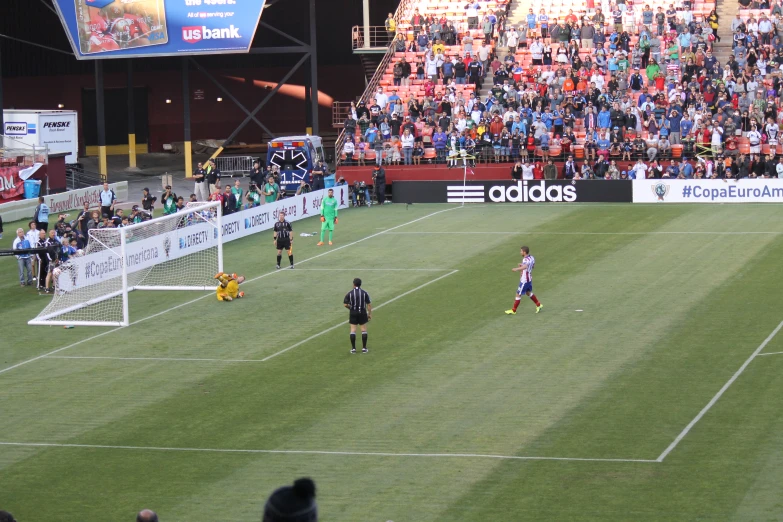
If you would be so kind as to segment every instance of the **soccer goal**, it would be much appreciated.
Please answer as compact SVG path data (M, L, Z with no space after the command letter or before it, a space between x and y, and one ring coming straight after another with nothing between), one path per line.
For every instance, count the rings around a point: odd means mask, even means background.
M129 326L128 294L135 290L214 290L217 285L214 275L222 270L222 214L219 202L205 203L190 203L180 212L125 227L90 230L87 248L52 270L55 288L52 300L40 314L27 324L41 325Z

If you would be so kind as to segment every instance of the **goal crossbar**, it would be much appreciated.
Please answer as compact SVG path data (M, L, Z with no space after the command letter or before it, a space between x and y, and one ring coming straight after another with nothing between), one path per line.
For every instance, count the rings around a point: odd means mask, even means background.
M214 291L217 285L213 274L222 271L223 233L221 207L219 202L189 204L181 211L144 222L120 228L90 230L88 244L83 253L72 258L54 268L52 273L55 285L52 301L36 318L27 323L31 325L61 325L125 326L129 324L128 294L135 290L181 290Z

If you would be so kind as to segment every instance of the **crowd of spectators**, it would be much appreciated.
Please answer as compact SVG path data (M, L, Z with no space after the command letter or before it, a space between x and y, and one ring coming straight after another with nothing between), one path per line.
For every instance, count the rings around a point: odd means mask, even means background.
M261 522L317 522L319 517L316 499L316 486L313 480L309 478L299 478L291 485L282 486L273 491L265 503L261 515ZM142 509L135 517L135 522L159 522L159 516L155 511L148 509ZM0 510L0 522L18 522L9 511Z
M415 49L418 63L412 66L403 53L396 53L392 83L379 85L369 107L362 101L352 107L345 123L347 138L343 152L343 163L403 165L426 163L456 164L465 157L487 162L527 164L542 173L551 158L562 177L605 178L638 177L643 169L646 176L765 177L781 175L776 159L783 111L779 111L783 62L783 7L779 3L741 1L755 10L739 11L734 21L721 21L712 5L683 0L666 5L604 2L597 6L590 0L578 15L571 10L563 17L544 8L537 14L531 8L524 22L512 27L501 14L483 41L473 44L469 25L445 24L460 42L463 27L471 45L461 47L459 56L444 55L441 22L423 16L410 34L399 32L391 45L405 54ZM456 68L464 79L462 63L475 66L480 77L491 74L492 86L486 96L457 89ZM733 40L729 58L722 64L713 49L721 23L730 23ZM570 158L586 165L571 170L560 163ZM398 90L412 83L405 100ZM476 21L482 28L487 18Z

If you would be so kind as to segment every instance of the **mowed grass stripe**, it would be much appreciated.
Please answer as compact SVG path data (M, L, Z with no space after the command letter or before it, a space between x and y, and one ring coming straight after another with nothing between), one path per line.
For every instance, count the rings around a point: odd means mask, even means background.
M453 291L458 288L464 293L478 300L463 299L457 302L456 308L454 300L442 295L434 295L424 303L419 303L421 309L426 311L413 324L405 314L398 315L399 325L394 328L395 334L382 335L377 329L378 325L373 325L373 334L387 340L395 339L395 343L413 350L420 348L417 358L426 358L429 353L444 349L443 344L443 339L452 339L456 336L461 335L462 331L469 332L487 318L494 317L507 306L506 302L516 285L516 280L511 273L510 280L496 276L501 273L505 274L507 270L518 261L518 244L514 246L504 249L506 260L499 260L496 271L493 258L483 254L477 256L466 268L472 275L467 281L460 281L448 287ZM272 402L270 412L263 411L263 407L252 413L244 413L228 420L224 418L213 420L217 430L215 435L208 437L202 433L198 433L197 440L226 444L239 442L246 445L257 444L259 440L275 444L275 439L264 436L264 425L272 423L280 424L280 413L275 411L280 403ZM301 407L296 409L297 414L313 422L317 422L321 416L319 412L323 411L330 412L330 406L323 401L323 391L319 392L323 387L335 385L326 381L316 381L313 387L302 394L302 401L318 401L313 407L312 412L309 408ZM368 395L373 393L374 384L360 381L354 386L349 386L336 395L334 404L346 404L350 403L362 406ZM256 399L252 394L261 395L265 387L276 388L278 383L265 379L256 379L246 388L235 379L228 379L240 388L235 394L248 404L262 404L265 400ZM386 446L390 444L400 444L406 440L390 440L373 435L368 437L361 432L346 426L340 434L338 441L348 440L352 445L361 444L382 444ZM400 387L406 386L405 376L415 369L415 363L402 368L397 374L387 375L397 365L392 365L387 361L381 361L376 371L383 371L389 382L398 382ZM249 429L245 436L251 437L247 440L230 440L236 436L230 433L226 433L225 426L248 424L248 415L257 415L258 419L251 419L251 423L259 422L259 426ZM145 434L137 433L126 434L128 439L137 441L157 434L152 426L156 424L157 415L153 415L149 428L146 421L129 421L125 424L135 425L142 422L140 429ZM405 476L421 464L405 464L395 463L394 467L388 466L391 477ZM291 440L301 429L284 429L279 438L277 443L293 444L297 442ZM176 409L181 409L179 405L170 409L164 408L158 422L170 424L166 419L173 416ZM474 304L484 298L493 298L493 308L480 307L476 312ZM589 254L593 251L597 256L603 245L592 243L581 250ZM302 361L294 361L309 369L313 364L311 359L312 354L305 356L302 352L301 357ZM431 325L443 322L441 316L451 318L443 330L431 328ZM572 245L563 243L559 245L563 249L562 256L554 256L565 260ZM341 381L350 378L350 370L340 370L336 373ZM417 332L425 332L425 342L417 346ZM316 435L311 442L322 446L325 437ZM206 407L210 411L236 408L238 405L219 407ZM108 432L109 436L124 428L119 425L114 425ZM184 433L197 428L192 426L180 426L180 431ZM461 318L471 316L475 317L475 323L465 322ZM395 330L403 330L410 333L411 341L407 343L408 337ZM490 273L493 284L487 289L487 273ZM295 396L290 398L284 403L295 403L299 402ZM323 434L323 426L316 426L312 429ZM410 353L399 351L399 357L409 357ZM483 241L479 246L483 248L493 246ZM475 361L476 354L468 354L471 358L465 362ZM308 382L314 377L308 374L302 380ZM371 482L366 478L356 477L361 482L366 483ZM459 438L453 438L442 442L459 442ZM610 241L609 251L613 251L616 245ZM503 291L499 296L495 291L494 286ZM378 349L383 355L388 350L382 347ZM205 490L212 489L212 484L206 483ZM363 431L374 428L371 422ZM475 289L483 289L478 295L474 295ZM433 385L433 390L437 391L437 380ZM220 384L216 381L225 381L225 379L215 379L215 385ZM189 440L184 440L183 443L192 441L193 432ZM191 416L185 412L180 412L179 415ZM105 439L106 434L95 438ZM389 347L388 352L392 354L393 347ZM390 403L395 397L390 393ZM618 241L621 244L632 239ZM448 367L451 361L447 361L444 367ZM194 417L198 417L199 413L193 412ZM381 432L373 429L374 435ZM210 383L204 384L212 390ZM459 322L465 324L461 326L454 323ZM416 430L416 426L412 426L411 431ZM231 477L224 479L233 482ZM413 249L402 249L407 252ZM385 315L390 318L396 316L390 315ZM425 396L420 400L428 400ZM342 336L338 336L343 343ZM431 400L438 400L437 396ZM212 422L207 419L206 424ZM373 359L372 363L379 362ZM497 284L493 279L498 279ZM189 397L190 402L194 399ZM160 408L159 404L156 409Z
M198 421L215 424L214 440L225 443L242 442L249 444L264 438L263 424L278 422L277 411L259 401L263 394L246 395L256 388L279 385L282 389L277 406L291 407L301 418L296 423L291 415L288 434L296 434L303 430L317 443L326 418L317 410L352 403L361 406L366 392L377 393L375 384L390 391L395 383L408 384L403 377L416 369L414 363L423 363L440 352L453 356L444 358L443 366L459 363L467 365L479 356L492 351L495 338L523 339L531 329L521 326L508 338L493 328L498 312L507 307L515 285L497 276L500 270L506 271L517 262L518 238L510 238L508 245L492 242L479 244L488 251L459 265L469 278L458 281L444 296L441 292L421 294L421 317L376 326L385 339L397 338L404 347L395 352L397 362L375 357L363 366L342 367L332 371L329 347L324 346L307 353L294 352L297 357L291 370L282 365L270 379L256 377L234 387L233 373L216 374L208 383L217 385L226 380L230 385L207 395L217 393L244 403L237 405L220 400L207 404L196 392L190 397L195 406L178 411L173 407L147 424L145 416L154 408L145 408L112 427L125 434L128 426L141 421L146 438L174 435L180 430L194 430L189 436L200 438ZM200 508L215 513L208 505L214 503L235 514L237 519L249 519L261 496L255 485L272 486L291 480L289 474L314 471L324 488L322 504L335 519L362 520L382 514L384 519L433 519L453 504L481 478L494 470L495 465L473 464L422 463L403 467L393 459L381 459L358 464L326 462L317 458L291 464L291 458L233 459L224 460L208 459L132 459L113 455L99 458L102 463L124 479L112 482L109 489L126 488L124 492L105 500L91 500L90 509L125 514L137 499L136 492L152 494L166 513L166 506L173 506L180 519L200 519ZM550 251L558 254L558 261L541 264L537 272L537 290L545 300L548 293L540 286L544 266L565 268L557 271L563 279L578 276L590 267L588 262L573 268L574 258L580 254L601 260L629 246L629 240L560 242L549 245L535 243L534 252ZM24 471L31 471L38 477L52 477L64 472L74 481L68 486L59 483L52 489L67 501L69 489L86 491L83 486L97 485L96 477L79 478L94 463L81 456L63 457L46 452L28 468L20 465L9 478L9 482ZM348 425L341 433L341 441L352 443L368 433L381 443L394 443L398 440L383 439L373 423L393 413L378 409L364 426ZM135 466L154 463L163 476L152 479L133 479ZM454 343L481 330L482 343L471 347ZM450 376L434 374L430 385L435 391L449 382ZM321 393L329 387L337 387L342 394L321 404ZM467 416L467 412L448 410L431 420L433 425L456 414ZM497 382L495 368L480 375L491 385ZM596 213L588 212L582 217L587 221L601 218L605 208ZM283 392L310 385L306 393L288 396ZM460 441L459 425L454 424L455 434L444 442ZM421 402L445 400L442 394L431 399L426 395L419 398ZM493 265L492 258L507 250L510 254ZM181 423L177 417L193 416L192 423ZM291 442L282 430L277 443ZM222 408L238 408L229 416L223 416ZM426 434L413 434L411 440L426 440ZM521 214L528 220L535 209L526 209ZM560 291L553 287L549 297L551 303ZM336 343L345 344L344 335L335 335ZM499 509L510 501L495 499ZM395 250L405 246L404 242L394 242ZM455 298L464 295L470 296L464 303ZM139 439L138 433L126 433L127 437ZM427 332L423 341L416 336L422 331ZM380 353L392 354L392 346ZM535 352L526 352L526 357L535 357ZM487 494L483 493L476 497L480 502ZM361 373L353 382L342 382L356 376ZM495 300L503 303L495 309ZM210 419L216 413L223 418ZM530 470L523 464L519 470ZM507 410L518 405L508 404ZM498 429L492 424L487 430ZM238 436L238 430L248 431ZM591 472L601 467L590 467ZM178 401L183 404L184 395Z
M175 419L175 423L178 416L175 408L171 410L166 410L162 416L161 414L161 422L167 426L171 424L171 419ZM123 429L127 429L127 423L119 423L112 427L117 429L117 431L122 432ZM255 380L253 384L256 388L262 388L269 385L269 383L263 382L259 384L258 380ZM433 252L433 257L438 257L438 259L443 259L438 256L438 252ZM239 400L252 400L252 398L243 397ZM112 430L109 430L112 435L116 436L116 431ZM225 428L220 428L220 432L222 433L226 431ZM133 439L135 434L131 433L129 438ZM513 253L510 255L515 258L517 254ZM155 432L159 430L153 428L151 432ZM193 395L188 399L193 402ZM130 422L131 426L136 424L134 422ZM483 242L482 246L486 246L487 244ZM187 429L180 425L186 432ZM176 431L178 427L174 427L174 431ZM151 371L148 367L146 371ZM209 407L207 410L212 411ZM279 404L275 407L279 408ZM344 342L341 338L341 343ZM155 383L152 383L153 388ZM232 405L228 408L230 408L235 405ZM404 320L400 322L404 323ZM218 442L222 442L219 439ZM241 425L241 421L239 424ZM200 406L203 407L204 405Z
M494 474L479 483L442 516L441 520L475 520L477 515L494 519L517 511L537 520L549 518L590 520L733 519L734 509L752 489L752 476L762 469L780 485L781 473L762 464L778 435L774 428L780 426L780 375L761 369L767 361L755 361L661 466L646 469L597 464L588 470L569 465L543 467L534 462L521 467L501 463ZM777 240L766 245L738 269L731 269L729 280L706 295L653 345L645 357L612 378L569 416L546 432L534 445L545 452L562 452L576 449L594 452L610 447L637 446L641 456L658 454L709 400L780 321L780 281L770 277L783 254L783 242ZM723 257L748 254L731 241ZM704 265L712 270L727 270L731 267L724 262ZM537 495L519 495L514 492L535 490ZM769 510L769 487L764 495ZM554 486L566 483L568 488Z
M7 320L0 324L0 338L13 340L0 353L0 371L35 357L51 352L53 346L65 347L98 335L105 335L116 329L88 327L65 331L58 327L27 327L26 322L37 315L52 297L40 296L31 287L19 288L16 261L11 257L0 264L0 293L3 302L9 304L6 308ZM272 232L268 231L229 243L224 252L224 267L251 278L268 273L274 266L274 252L271 238ZM131 296L131 322L136 321L161 313L170 313L170 308L190 302L198 292L133 292ZM379 234L374 219L365 219L371 209L362 208L343 212L341 224L335 236L337 244L329 249L342 249L345 245ZM448 211L457 207L440 205L418 205L410 210L398 206L382 207L382 215L387 221L387 229L424 217L434 212ZM329 259L323 254L331 250L315 247L317 238L300 239L298 233L318 229L318 221L314 218L294 223L295 237L295 256L298 261L315 256L321 259ZM14 234L7 234L0 242L1 247L10 248ZM8 225L9 231L21 227L27 230L26 224L19 223ZM377 209L373 209L375 218L380 217Z

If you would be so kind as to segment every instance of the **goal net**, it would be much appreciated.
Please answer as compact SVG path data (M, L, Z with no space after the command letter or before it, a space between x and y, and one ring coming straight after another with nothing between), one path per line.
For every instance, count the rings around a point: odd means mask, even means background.
M52 300L39 315L28 323L32 325L70 325L129 326L128 294L134 290L214 290L217 285L213 275L222 270L222 216L219 202L206 203L190 203L180 212L125 227L90 230L86 248L52 270L55 288Z

